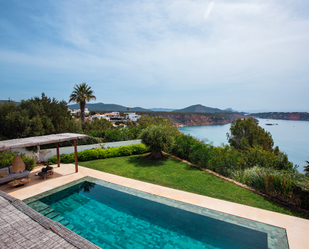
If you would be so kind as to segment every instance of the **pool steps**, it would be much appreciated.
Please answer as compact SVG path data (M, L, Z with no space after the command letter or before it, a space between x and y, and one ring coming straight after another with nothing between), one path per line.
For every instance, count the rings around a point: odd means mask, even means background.
M74 225L70 224L66 219L46 204L40 201L35 201L28 204L28 206L29 206L36 211L40 213L50 219L61 224L69 229L74 232L78 234L82 233L77 229L75 229Z

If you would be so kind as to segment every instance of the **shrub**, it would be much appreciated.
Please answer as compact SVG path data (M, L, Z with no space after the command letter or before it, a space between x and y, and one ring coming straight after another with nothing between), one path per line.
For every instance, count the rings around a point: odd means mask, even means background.
M14 151L1 151L0 154L0 168L2 168L6 167L10 165L12 165L13 160L16 155L18 155L18 152Z
M281 170L290 170L294 167L292 163L288 161L288 158L286 154L282 152L278 152L276 156L275 152L263 150L263 148L259 146L254 146L249 148L248 149L248 150L244 152L244 156L246 163L246 167L250 167L259 166L265 168L271 168Z
M230 177L232 171L243 169L245 165L244 162L243 155L239 151L232 147L225 145L227 146L219 147L212 147L209 163L208 168L222 175L229 177Z
M180 158L187 160L189 160L189 157L192 150L192 147L197 143L199 143L199 141L195 138L189 135L180 134L175 136L175 142L173 147L171 151L172 154Z
M205 143L200 142L196 142L191 148L191 150L189 156L189 161L194 164L202 168L208 168L209 164L209 161L211 157L211 151L213 148L213 146L204 144Z
M36 164L36 156L26 156L23 154L22 153L21 157L23 161L24 162L26 167L25 168L30 171L32 171L34 168Z
M198 140L189 135L180 134L175 137L175 144L171 152L174 155L183 159L187 160L196 165L203 168L207 168L212 170L218 173L226 176L230 175L229 171L234 170L240 169L244 167L243 155L238 151L234 148L229 146L219 147L215 147Z
M82 151L77 153L78 160L81 161L88 161L92 160L109 158L114 157L125 156L137 154L142 154L148 152L149 152L149 148L147 147L143 144L135 144L133 145L125 146L103 149L94 149ZM75 157L74 153L69 153L71 154L61 154L60 157L60 162L63 163L74 163L75 159ZM49 165L58 163L57 162L57 156L52 156L54 157L49 158L47 162Z
M16 151L1 151L0 154L0 168L3 168L12 165L14 158L19 153ZM22 161L24 162L27 170L32 171L36 164L36 157L34 156L27 156L23 154L21 154Z

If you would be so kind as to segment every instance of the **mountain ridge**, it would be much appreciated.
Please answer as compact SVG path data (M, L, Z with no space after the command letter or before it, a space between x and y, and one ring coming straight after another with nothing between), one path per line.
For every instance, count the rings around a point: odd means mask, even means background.
M233 112L237 112L229 108L228 108L224 110L218 109L220 108L215 108L204 106L200 104L193 105L182 109L157 108L145 109L147 108L137 107L126 107L121 105L113 104L105 104L101 102L99 103L86 103L86 109L87 107L89 111L138 111L142 112L144 111L149 112L147 111L162 112L160 111L169 112L174 112L195 113L220 113ZM73 105L68 105L69 109L79 109L79 104L71 104Z
M115 104L105 104L101 102L99 103L90 104L92 103L86 103L86 109L87 107L89 111L150 111L150 110L139 107L133 107L133 108ZM79 109L81 105L77 104L71 104L73 105L68 105L68 108L72 110L75 109Z
M216 108L215 108L204 106L200 104L195 104L197 105L194 105L181 109L174 110L173 112L178 112L195 113L219 113L224 112L226 111Z

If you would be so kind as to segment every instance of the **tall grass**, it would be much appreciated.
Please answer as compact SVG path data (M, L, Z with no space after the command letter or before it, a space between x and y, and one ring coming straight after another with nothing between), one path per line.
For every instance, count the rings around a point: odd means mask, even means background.
M299 197L294 195L294 191L295 181L284 176L277 171L268 169L262 168L255 166L255 167L242 170L235 171L231 173L231 178L269 195L283 199L286 201L291 202L291 201L298 204L300 203Z

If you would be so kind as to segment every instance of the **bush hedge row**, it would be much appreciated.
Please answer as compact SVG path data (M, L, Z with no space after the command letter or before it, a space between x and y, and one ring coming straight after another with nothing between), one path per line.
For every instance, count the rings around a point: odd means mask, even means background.
M169 153L186 160L202 168L209 169L217 173L245 184L271 196L281 199L294 205L295 204L304 209L309 210L309 180L303 175L294 171L292 163L288 161L286 154L279 152L273 152L266 151L256 146L251 148L246 151L241 151L229 146L215 147L198 140L189 135L176 135L174 148Z
M104 149L100 149L100 148L82 151L77 153L77 156L79 161L88 161L92 160L109 158L116 157L133 155L138 154L142 154L148 152L149 152L149 148L147 147L143 144L135 144L131 145ZM63 163L71 163L75 162L75 157L74 153L69 153L71 154L61 154L60 157L60 162ZM47 162L47 164L51 165L53 164L57 164L57 156L52 156L54 157L49 158Z

